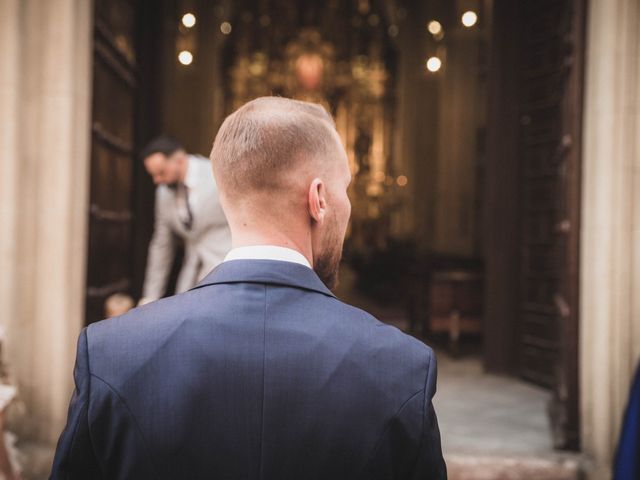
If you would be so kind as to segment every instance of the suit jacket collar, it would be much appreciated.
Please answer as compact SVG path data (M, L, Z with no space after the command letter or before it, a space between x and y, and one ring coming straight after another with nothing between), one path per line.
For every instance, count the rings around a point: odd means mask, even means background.
M221 263L193 288L197 289L210 285L230 283L257 283L288 286L317 292L325 295L334 297L333 293L328 289L313 270L305 266L291 262L275 260L248 260L232 260Z
M202 176L202 169L211 169L211 166L207 159L199 155L187 155L188 163L187 170L185 176L184 182L185 186L191 189L197 188ZM206 180L209 181L208 177Z
M198 179L198 165L199 159L193 155L189 155L188 158L187 170L185 174L184 184L187 188L192 189L197 185Z

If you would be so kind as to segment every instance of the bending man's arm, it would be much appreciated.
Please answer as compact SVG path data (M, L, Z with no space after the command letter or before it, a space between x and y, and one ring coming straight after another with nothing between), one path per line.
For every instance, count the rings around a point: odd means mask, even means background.
M155 214L154 232L149 246L145 278L141 303L145 303L161 298L165 293L169 272L173 261L175 250L175 245L172 231L169 225L169 221L166 217L166 204L168 192L163 192L160 186L156 191Z

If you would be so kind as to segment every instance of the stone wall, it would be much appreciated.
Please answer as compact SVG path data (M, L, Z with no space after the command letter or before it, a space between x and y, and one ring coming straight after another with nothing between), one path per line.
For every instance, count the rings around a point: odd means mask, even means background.
M13 426L23 438L54 444L66 420L66 410L73 387L72 374L76 339L83 322L87 226L88 170L89 166L92 2L85 0L1 0L0 5L0 134L2 153L0 167L0 324L6 333L3 354L19 388L20 397L13 411Z
M587 38L583 156L581 284L581 375L582 449L597 462L593 478L609 478L608 470L616 445L631 378L640 357L640 188L640 3L636 0L594 0L589 3Z

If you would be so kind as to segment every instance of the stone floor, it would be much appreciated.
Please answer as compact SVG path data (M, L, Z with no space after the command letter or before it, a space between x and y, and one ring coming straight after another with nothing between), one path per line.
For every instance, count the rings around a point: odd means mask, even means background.
M441 431L442 442L451 480L573 480L579 478L581 462L579 456L554 452L546 407L550 396L545 390L510 377L487 374L483 371L480 358L472 356L454 359L445 352L438 352L439 375L438 380L438 392L434 401Z
M446 452L480 452L488 454L512 454L517 455L546 454L553 451L551 433L546 408L550 395L546 390L509 377L487 374L483 371L480 358L468 357L454 360L444 352L438 352L438 390L434 403L438 416L443 438L443 447Z
M31 442L20 445L21 452L23 459L22 464L23 468L22 477L23 480L46 480L50 473L54 452L54 445L40 444Z

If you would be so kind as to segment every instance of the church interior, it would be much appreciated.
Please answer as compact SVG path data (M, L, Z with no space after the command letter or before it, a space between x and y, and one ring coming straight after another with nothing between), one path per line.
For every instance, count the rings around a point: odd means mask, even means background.
M577 340L570 332L577 320L570 313L563 321L556 305L574 305L576 276L557 275L576 259L575 230L568 227L579 206L571 190L577 182L577 150L550 154L563 136L576 135L580 105L571 99L580 85L583 28L574 2L523 2L517 7L488 0L425 1L377 0L244 0L240 1L172 0L142 2L96 1L95 30L91 204L86 322L100 320L105 297L121 290L139 298L153 216L153 187L136 157L136 148L162 132L182 141L188 152L208 156L215 133L226 115L254 97L276 95L317 102L332 114L346 150L354 180L350 189L352 215L345 244L338 296L442 350L443 379L441 390L445 438L452 438L452 452L482 449L492 442L484 435L469 444L464 426L474 416L456 410L455 394L471 377L479 381L490 406L495 382L505 382L503 400L474 428L494 432L494 451L505 453L525 437L513 454L541 451L555 462L554 449L578 450L577 391ZM568 53L558 46L569 37L576 47ZM553 231L561 217L567 224L565 233ZM531 418L521 429L517 422L523 415ZM567 58L577 63L574 69L566 69Z

